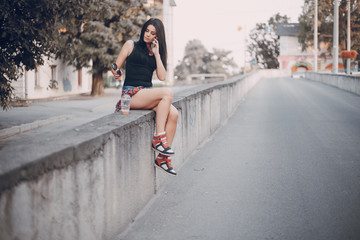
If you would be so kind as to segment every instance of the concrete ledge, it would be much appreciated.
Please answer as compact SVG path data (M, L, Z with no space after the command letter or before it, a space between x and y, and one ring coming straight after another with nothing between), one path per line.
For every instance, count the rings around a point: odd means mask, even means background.
M311 72L306 72L305 75L306 78L315 81L321 82L325 84L333 86L347 91L360 95L360 76L355 76L340 74L319 73Z
M34 129L39 128L43 126L51 124L55 122L64 121L68 119L69 117L65 115L63 115L54 117L44 120L38 120L31 123L23 124L22 124L18 126L14 126L9 128L3 129L0 130L0 140L5 139L12 136L29 131Z
M153 165L155 155L150 147L152 135L154 131L154 113L150 111L131 111L131 115L112 114L73 130L67 131L51 139L35 139L29 144L21 146L12 143L10 138L1 148L0 167L0 239L113 239L123 231L154 195L169 176L156 171ZM237 77L221 82L197 86L179 93L175 97L173 104L179 111L177 131L173 145L176 155L173 161L174 168L179 169L193 151L222 125L225 120L231 115L245 95L265 76L274 76L275 71L261 71L244 76Z

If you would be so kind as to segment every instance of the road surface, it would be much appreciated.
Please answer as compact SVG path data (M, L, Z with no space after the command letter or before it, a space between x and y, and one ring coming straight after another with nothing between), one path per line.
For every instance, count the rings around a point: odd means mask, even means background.
M154 239L159 240L171 239L224 240L286 239L291 240L341 240L360 239L360 96L355 95L332 87L302 79L281 78L264 80L249 94L226 124L221 128L179 169L177 177L170 177L168 182L122 235L117 239L128 240Z

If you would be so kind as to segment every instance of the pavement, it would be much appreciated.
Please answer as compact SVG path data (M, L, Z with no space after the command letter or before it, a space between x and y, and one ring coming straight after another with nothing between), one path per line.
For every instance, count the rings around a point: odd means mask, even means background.
M115 107L114 107L121 93L120 89L110 88L105 90L105 94L101 97L93 97L88 94L69 96L68 98L60 100L48 101L44 100L30 103L28 107L14 107L6 111L1 110L0 115L0 139L9 137L49 125L52 125L59 129L64 130L75 127L114 112Z
M360 96L318 83L302 79L280 78L263 80L251 91L232 116L207 142L193 154L178 172L178 176L171 178L134 221L128 229L116 239L120 240L163 240L167 239L180 240L196 239L201 240L243 240L275 239L280 240L321 240L360 239Z

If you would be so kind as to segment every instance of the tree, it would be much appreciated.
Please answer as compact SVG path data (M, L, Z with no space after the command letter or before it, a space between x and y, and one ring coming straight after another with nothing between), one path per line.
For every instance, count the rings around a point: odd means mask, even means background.
M227 50L214 48L212 53L211 54L211 59L208 63L207 65L207 69L209 73L220 73L228 75L230 75L233 69L238 67L236 63L234 62L233 58L230 58L229 55L232 52Z
M127 0L120 1L112 0L99 1L95 0L85 0L81 1L75 0L23 0L9 1L1 0L0 20L0 104L3 109L9 109L13 93L11 82L16 80L22 75L22 71L34 69L38 65L43 65L45 57L61 57L67 62L79 68L88 66L90 60L93 60L94 86L93 93L101 92L102 84L101 71L107 70L110 65L115 59L124 40L132 37L139 32L140 27L144 22L150 11L146 10L144 6L145 1Z
M1 107L8 110L13 90L11 82L18 79L22 73L23 67L27 70L34 69L38 63L43 64L43 56L49 55L54 49L49 32L52 32L55 21L54 15L56 15L57 6L53 6L51 2L46 0L32 1L23 0L13 1L9 1L1 0L0 17L0 81Z
M318 2L318 31L319 35L318 38L319 42L327 43L327 50L322 54L328 55L332 55L333 30L334 10L334 0L323 0ZM308 46L313 46L314 12L314 0L304 0L304 4L302 13L299 17L299 21L301 28L299 35L299 41L304 51ZM351 30L351 49L360 52L360 0L351 0L351 24L350 22ZM339 50L345 50L347 42L347 0L340 0L339 11ZM359 54L356 60L360 60Z
M248 51L251 57L255 59L258 64L260 68L270 69L279 68L279 63L277 59L279 55L279 41L275 33L276 29L276 25L279 23L288 23L289 17L285 16L287 15L282 16L278 13L269 19L267 24L265 23L257 23L255 29L251 30L250 37L250 43L248 46Z
M102 76L103 72L109 70L111 65L116 59L121 47L125 41L139 35L141 27L152 12L145 7L146 0L121 0L123 1L108 0L99 6L96 1L88 6L88 13L80 12L74 16L73 21L67 23L62 34L58 38L59 46L57 56L77 68L85 67L89 67L89 62L92 61L92 69L93 81L91 95L102 95L104 90Z
M44 58L53 56L57 51L57 36L59 36L59 29L64 25L68 25L73 20L75 15L88 13L88 4L100 6L103 1L87 0L82 1L72 0L62 0L58 1L50 0L21 0L11 1L1 0L0 17L0 88L1 100L0 104L3 109L8 109L13 96L13 88L11 85L12 81L16 81L22 74L24 70L31 70L44 63Z
M201 42L200 40L195 39L188 42L185 47L185 53L183 58L181 62L176 66L175 71L175 75L181 79L185 79L188 75L192 74L205 73L223 73L229 75L231 68L236 68L237 66L233 59L228 56L231 52L231 51L222 50L218 49L213 49L213 52L209 52Z

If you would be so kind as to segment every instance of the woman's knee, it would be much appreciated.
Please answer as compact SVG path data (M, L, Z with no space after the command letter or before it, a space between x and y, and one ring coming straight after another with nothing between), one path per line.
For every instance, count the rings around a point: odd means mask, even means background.
M168 100L172 101L173 97L173 93L171 89L167 88L163 88L165 89L162 89L162 93L163 97L164 98Z

